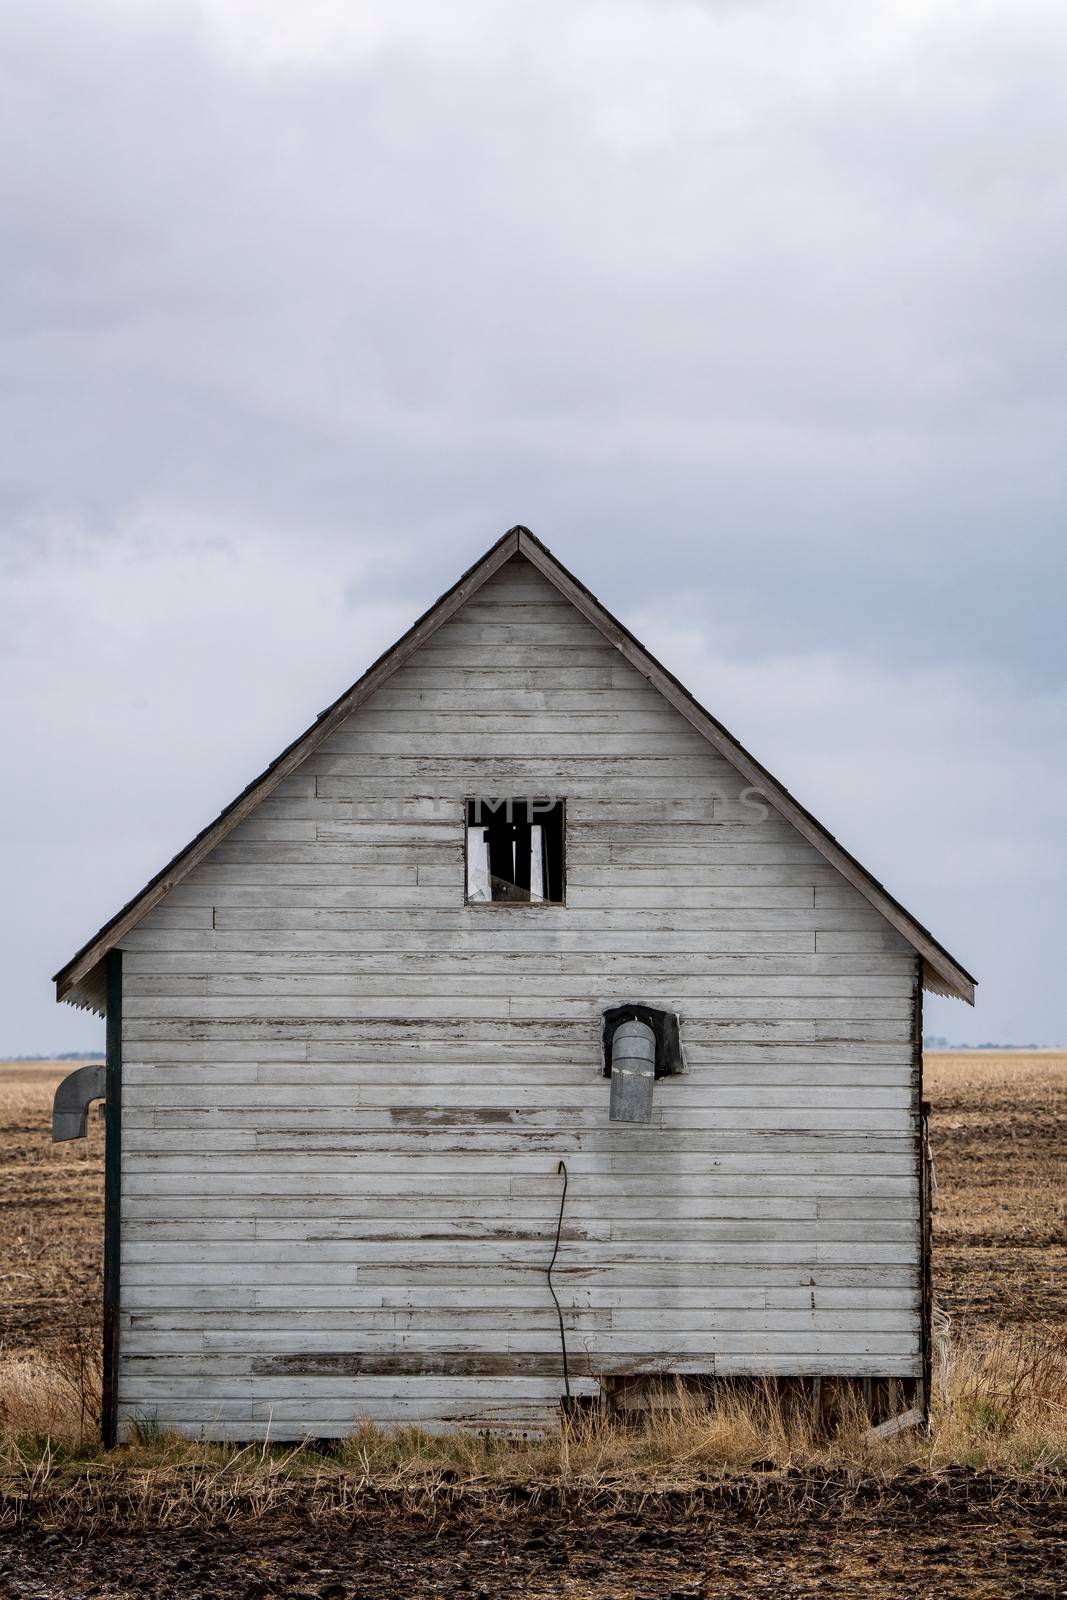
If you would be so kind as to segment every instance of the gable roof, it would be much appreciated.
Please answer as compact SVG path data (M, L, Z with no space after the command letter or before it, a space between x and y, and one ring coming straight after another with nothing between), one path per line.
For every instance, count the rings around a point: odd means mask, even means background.
M944 948L684 687L526 527L516 526L506 533L382 655L212 821L96 933L55 975L57 998L104 1014L105 1006L104 956L288 776L311 752L376 691L509 560L518 554L529 560L670 703L894 927L922 958L924 987L974 1004L975 979Z

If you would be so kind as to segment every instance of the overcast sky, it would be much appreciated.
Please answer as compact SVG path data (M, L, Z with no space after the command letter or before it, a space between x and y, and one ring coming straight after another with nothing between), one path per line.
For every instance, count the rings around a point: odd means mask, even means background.
M93 1048L102 1025L52 1000L51 972L510 524L528 523L980 979L979 1007L929 1000L927 1029L957 1038L1067 1043L1064 941L1067 690L1064 667L1067 363L1067 14L1061 0L841 0L69 0L9 0L0 13L0 666L9 778L0 788L5 879L0 1054Z

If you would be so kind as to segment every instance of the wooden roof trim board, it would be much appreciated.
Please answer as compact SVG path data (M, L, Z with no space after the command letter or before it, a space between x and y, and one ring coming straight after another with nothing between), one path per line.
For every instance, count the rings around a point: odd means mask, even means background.
M508 531L387 651L227 807L130 900L55 975L57 998L104 1013L105 1003L101 964L105 955L296 768L332 732L387 681L389 677L512 557L521 553L765 798L885 917L922 957L926 988L974 1003L975 980L935 938L759 763L527 528L518 526Z

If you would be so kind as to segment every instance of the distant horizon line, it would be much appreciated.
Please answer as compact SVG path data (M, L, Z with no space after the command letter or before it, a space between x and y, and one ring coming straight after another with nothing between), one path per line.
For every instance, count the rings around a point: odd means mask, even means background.
M88 1061L106 1060L105 1051L97 1050L95 1051L69 1051L52 1054L25 1054L4 1056L2 1060L4 1064L11 1064L25 1062L54 1062L83 1060Z

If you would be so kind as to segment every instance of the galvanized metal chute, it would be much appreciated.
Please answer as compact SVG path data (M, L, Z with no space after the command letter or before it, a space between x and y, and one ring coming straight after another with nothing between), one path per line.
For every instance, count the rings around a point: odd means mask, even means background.
M612 1042L609 1118L613 1121L649 1123L651 1119L656 1057L656 1038L652 1027L636 1018L620 1023L615 1031Z
M86 1137L88 1110L91 1102L105 1097L105 1067L102 1063L83 1066L68 1074L57 1087L53 1101L52 1126L52 1141L57 1142Z

